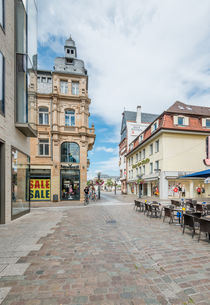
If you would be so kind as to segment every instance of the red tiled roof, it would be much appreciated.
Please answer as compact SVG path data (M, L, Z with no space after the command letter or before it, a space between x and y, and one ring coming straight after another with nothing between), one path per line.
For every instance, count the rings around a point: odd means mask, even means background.
M210 107L199 106L189 105L183 103L179 101L176 101L172 106L167 109L167 112L175 113L180 114L184 114L199 115L203 116L210 117Z

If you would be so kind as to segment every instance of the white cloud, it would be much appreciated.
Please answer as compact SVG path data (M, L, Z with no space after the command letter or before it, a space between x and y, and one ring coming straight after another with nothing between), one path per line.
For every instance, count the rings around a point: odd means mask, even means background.
M202 0L202 4L196 0L173 0L169 1L163 0L81 0L72 1L66 0L39 0L39 38L41 43L50 45L58 54L62 53L63 47L60 37L68 37L70 33L77 43L79 58L84 59L89 72L89 94L92 99L91 112L102 116L105 121L112 124L120 124L121 116L124 107L135 110L137 105L142 105L142 110L146 112L160 113L171 105L174 101L179 100L189 103L207 106L210 100L210 92L206 90L210 84L210 17L210 0ZM58 38L51 42L51 35L55 35Z
M117 175L119 175L119 170L118 163L119 161L118 156L114 156L116 157L112 157L104 161L96 162L97 171L95 172L99 172L99 171L104 174L111 173Z
M109 153L115 153L116 152L116 148L110 148L103 146L98 146L96 149L96 151L103 151Z

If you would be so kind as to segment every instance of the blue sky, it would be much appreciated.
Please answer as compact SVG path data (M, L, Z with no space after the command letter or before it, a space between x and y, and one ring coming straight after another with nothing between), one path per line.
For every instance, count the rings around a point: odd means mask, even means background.
M95 171L100 171L113 175L118 173L117 150L120 129L121 115L124 109L135 111L137 105L141 105L143 112L160 113L169 107L177 100L192 105L209 106L210 102L210 17L210 0L202 0L202 6L198 0L180 0L91 0L38 0L39 18L38 22L39 48L39 64L42 69L52 69L53 61L56 56L63 56L63 43L71 34L76 43L78 52L78 58L83 59L89 75L89 96L92 100L90 121L94 121L96 129L97 140L93 152L89 154L91 161L90 175L94 175Z

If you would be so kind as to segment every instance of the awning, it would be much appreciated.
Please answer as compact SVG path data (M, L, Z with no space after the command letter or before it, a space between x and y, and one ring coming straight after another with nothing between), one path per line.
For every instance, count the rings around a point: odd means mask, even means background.
M210 177L210 169L206 170L198 172L197 172L183 176L182 176L179 178L196 177L206 178Z

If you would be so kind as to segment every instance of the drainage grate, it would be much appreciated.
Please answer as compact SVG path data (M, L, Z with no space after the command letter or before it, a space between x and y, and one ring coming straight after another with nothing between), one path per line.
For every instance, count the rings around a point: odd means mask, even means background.
M116 220L107 220L106 223L109 224L115 224L116 222Z

